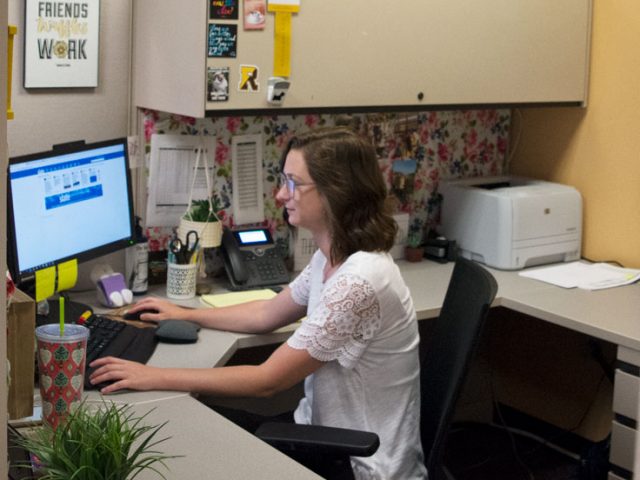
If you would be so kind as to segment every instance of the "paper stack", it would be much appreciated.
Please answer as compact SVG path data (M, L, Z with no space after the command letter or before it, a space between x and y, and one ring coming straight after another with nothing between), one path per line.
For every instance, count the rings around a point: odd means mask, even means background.
M565 288L580 288L588 290L594 290L610 288L629 284L633 283L640 279L640 270L619 267L605 263L587 263L578 261L554 266L522 271L519 275L526 277L553 284Z

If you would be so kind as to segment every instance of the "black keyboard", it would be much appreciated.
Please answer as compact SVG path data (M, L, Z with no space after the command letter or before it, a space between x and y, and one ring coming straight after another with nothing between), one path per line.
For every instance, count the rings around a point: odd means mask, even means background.
M140 328L99 315L93 314L83 323L91 331L87 345L87 354L85 376L85 389L100 388L89 383L89 377L93 371L88 365L95 359L107 356L113 356L123 359L146 363L153 353L158 342L155 332L155 328Z

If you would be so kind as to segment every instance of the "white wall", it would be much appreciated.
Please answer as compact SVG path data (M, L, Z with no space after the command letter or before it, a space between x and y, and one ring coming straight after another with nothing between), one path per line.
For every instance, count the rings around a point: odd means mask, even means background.
M128 135L130 69L129 65L131 56L130 37L131 10L132 0L102 0L100 12L100 55L98 87L81 89L25 89L23 85L24 29L24 0L8 0L9 23L18 26L14 47L13 85L12 106L16 117L7 124L9 156L21 155L50 149L52 145L77 140L96 141Z

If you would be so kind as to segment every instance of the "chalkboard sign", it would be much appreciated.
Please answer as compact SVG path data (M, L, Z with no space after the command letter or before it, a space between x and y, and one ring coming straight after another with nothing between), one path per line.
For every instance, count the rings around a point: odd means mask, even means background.
M237 25L225 24L209 24L208 43L208 57L228 57L235 58L237 54Z
M238 19L238 0L209 0L210 8L209 12L210 16L210 19Z

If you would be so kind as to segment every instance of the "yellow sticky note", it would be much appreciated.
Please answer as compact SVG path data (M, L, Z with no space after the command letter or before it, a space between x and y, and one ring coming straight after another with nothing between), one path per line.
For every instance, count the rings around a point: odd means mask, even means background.
M267 300L277 296L276 292L270 289L262 289L258 290L250 290L211 295L204 295L201 297L204 302L215 307L222 307L244 303L255 300Z
M77 281L78 269L77 259L73 259L66 262L62 263L58 265L58 283L57 292L67 290L74 287Z
M42 269L35 272L36 294L36 302L44 300L53 295L55 291L55 287L56 271L55 267L47 267L49 268Z

